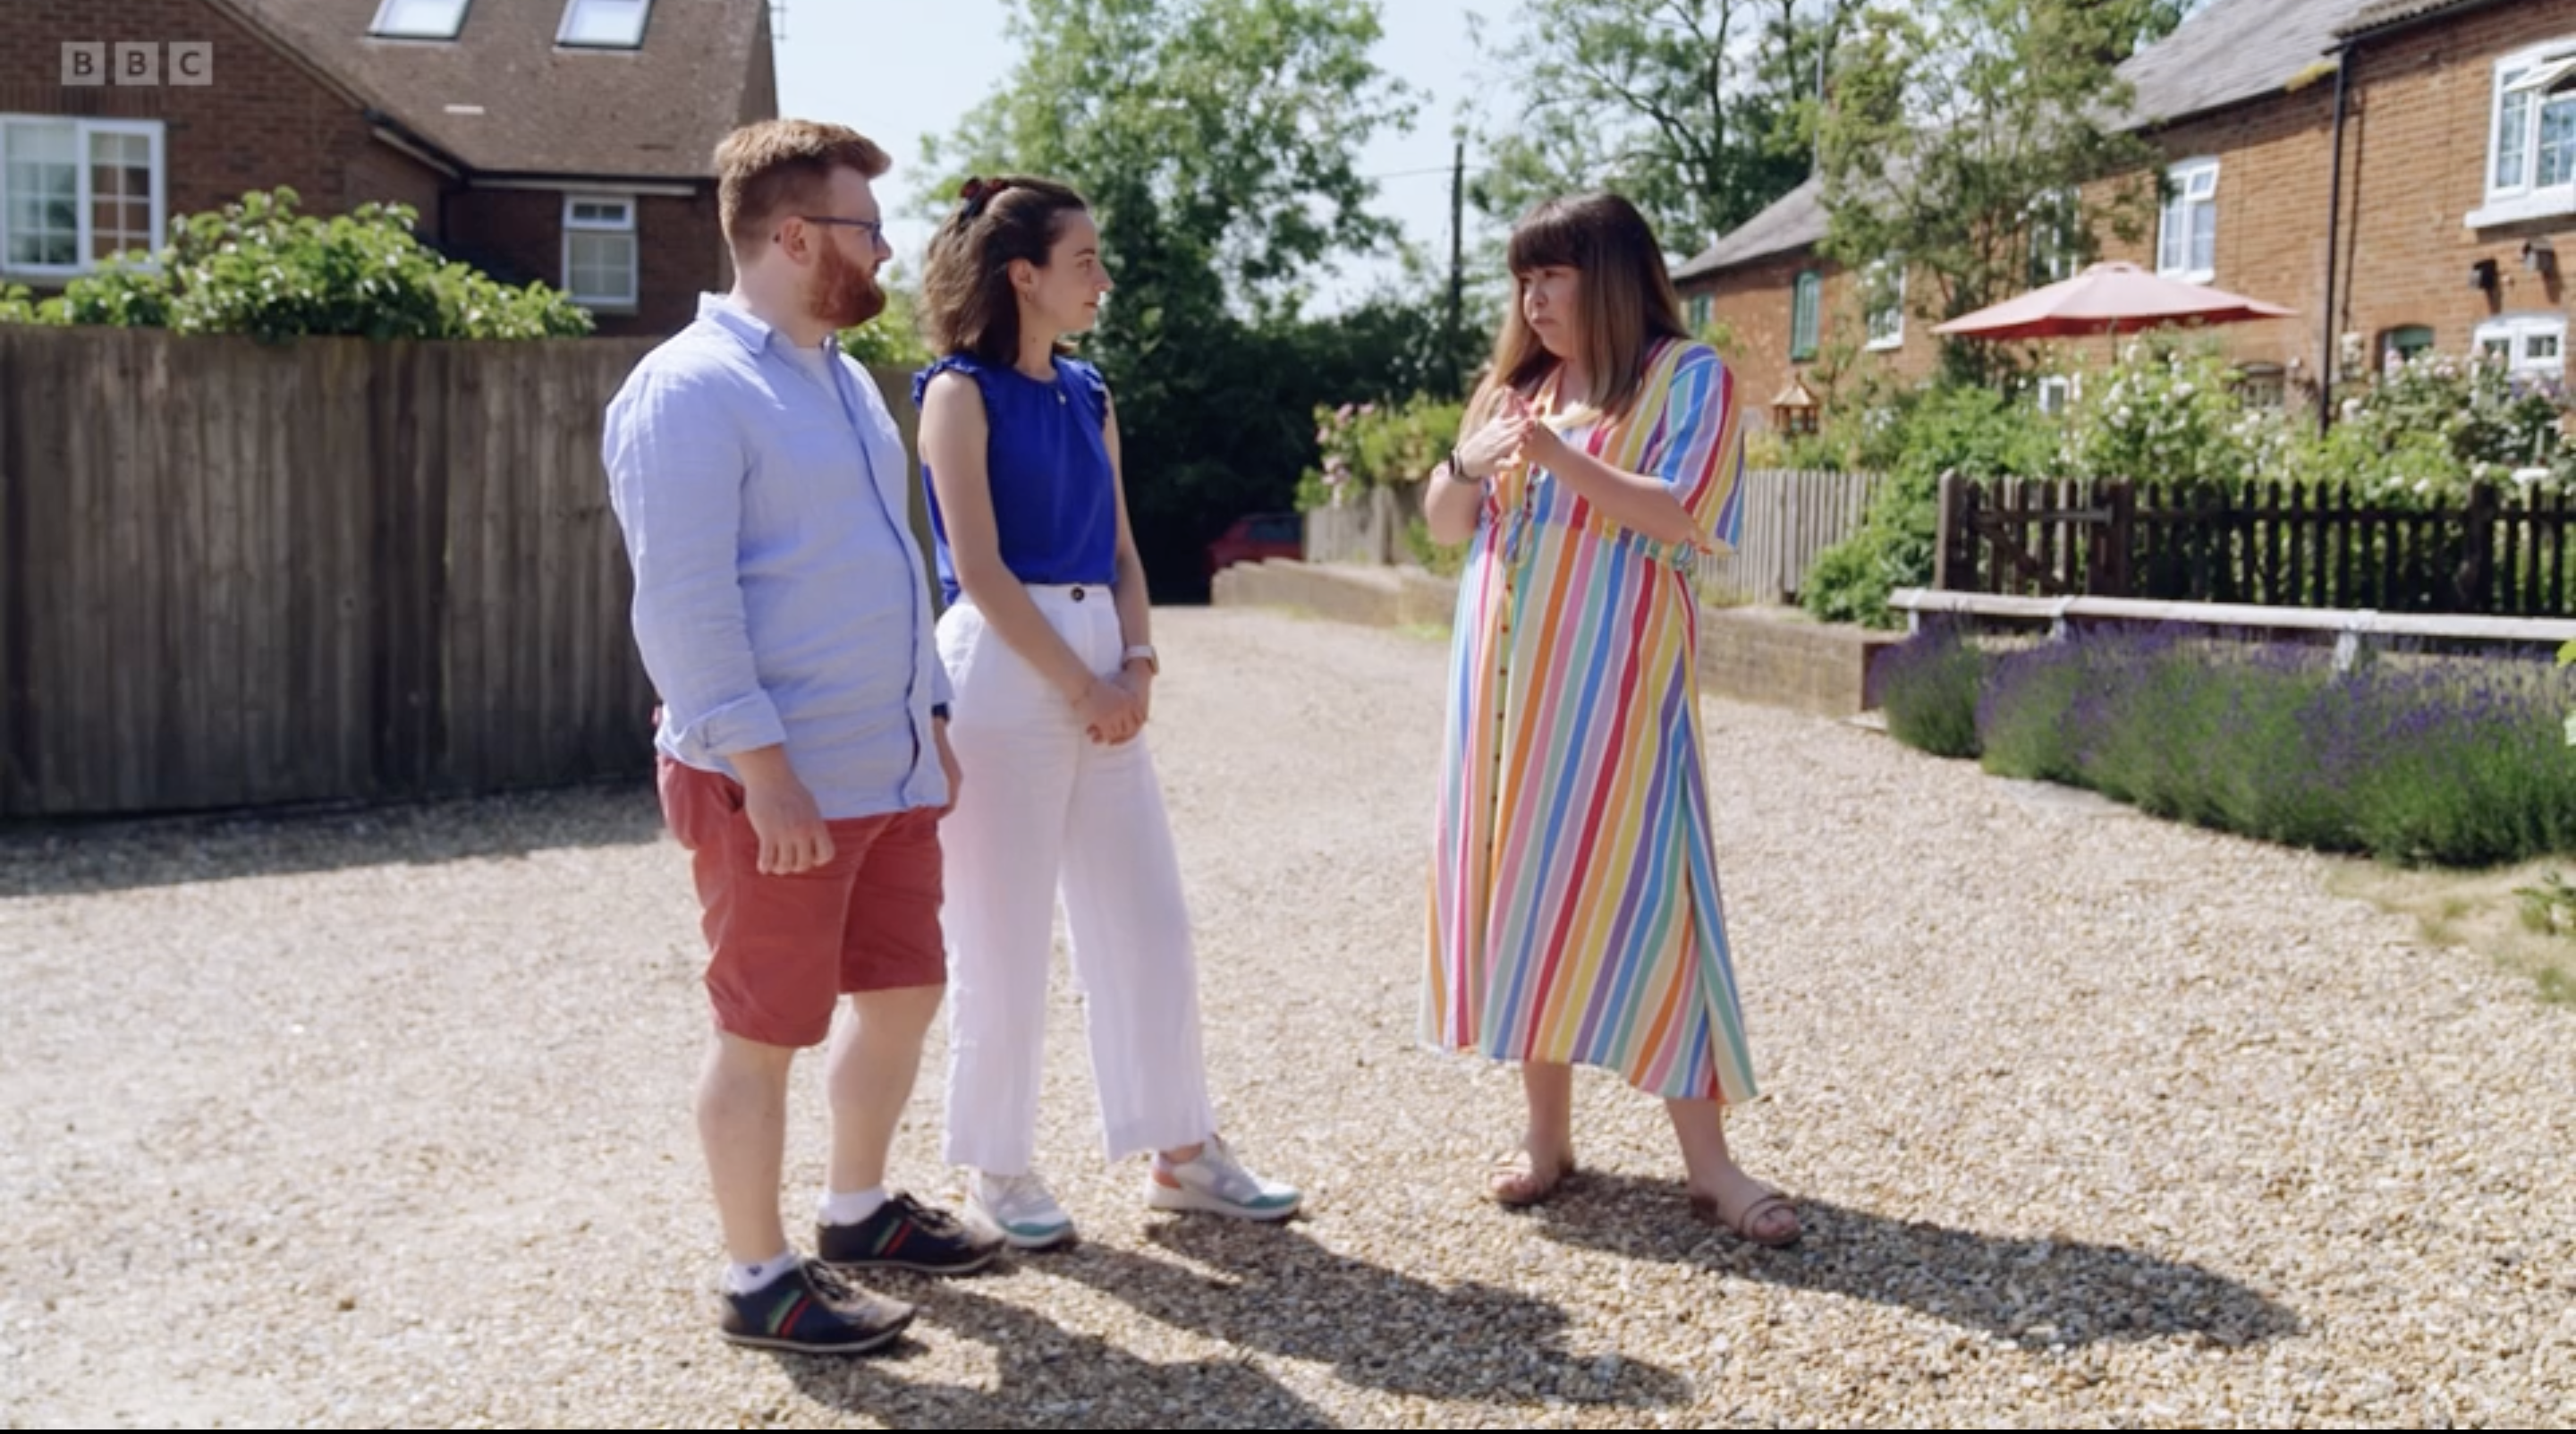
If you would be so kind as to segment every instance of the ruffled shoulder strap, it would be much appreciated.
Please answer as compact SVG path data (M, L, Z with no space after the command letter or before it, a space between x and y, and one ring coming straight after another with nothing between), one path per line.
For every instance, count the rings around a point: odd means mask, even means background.
M912 387L912 399L917 409L922 405L929 383L941 373L951 371L961 372L974 380L980 390L986 386L990 373L989 367L980 359L969 353L958 353L941 357L915 375Z

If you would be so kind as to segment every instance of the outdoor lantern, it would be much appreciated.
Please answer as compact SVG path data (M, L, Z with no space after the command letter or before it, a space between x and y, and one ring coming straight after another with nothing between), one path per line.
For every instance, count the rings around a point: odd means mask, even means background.
M2522 248L2522 264L2528 270L2540 273L2548 273L2555 268L2555 252L2553 243L2545 236L2526 240Z
M1787 386L1771 402L1772 419L1775 431L1786 434L1813 434L1818 430L1820 404L1798 375L1793 374Z
M2500 281L2497 261L2491 257L2474 261L2471 267L2471 287L2475 290L2491 293L2499 287Z

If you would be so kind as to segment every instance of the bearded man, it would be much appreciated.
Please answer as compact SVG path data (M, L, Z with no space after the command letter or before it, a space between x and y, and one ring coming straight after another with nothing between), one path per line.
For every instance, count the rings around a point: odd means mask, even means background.
M916 1311L847 1284L847 1271L892 1268L960 1274L991 1262L1001 1239L887 1188L888 1153L946 984L938 820L954 804L959 775L946 730L950 680L935 653L929 589L908 517L908 463L897 426L866 370L840 352L834 335L878 316L886 302L874 274L890 256L872 183L890 166L879 146L843 126L778 119L738 129L717 148L720 214L738 277L729 295L702 295L697 320L643 358L607 408L602 457L634 577L633 632L661 702L655 741L663 820L690 857L710 957L703 976L714 1027L695 1112L728 1255L720 1332L735 1343L813 1353L862 1353L895 1340ZM796 1051L826 1043L832 1143L811 1260L790 1246L779 1209L788 1085Z

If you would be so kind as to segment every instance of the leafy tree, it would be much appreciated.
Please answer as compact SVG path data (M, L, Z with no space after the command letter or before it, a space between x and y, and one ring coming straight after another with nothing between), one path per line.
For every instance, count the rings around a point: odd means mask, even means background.
M1498 54L1504 73L1497 90L1522 100L1485 138L1489 161L1475 188L1480 209L1507 220L1541 197L1611 187L1640 206L1673 252L1690 253L1744 222L1807 177L1811 159L1807 120L1823 54L1861 0L1522 0L1513 37Z
M1170 236L1171 256L1213 263L1234 297L1255 308L1294 299L1298 280L1330 252L1375 250L1394 239L1397 227L1368 208L1375 186L1356 169L1359 151L1382 126L1409 128L1416 111L1410 92L1370 59L1381 29L1374 0L1013 0L1006 30L1022 46L1021 64L952 137L930 144L929 162L946 179L928 194L930 211L944 215L962 175L1013 166L1073 182L1109 215L1151 219Z
M1330 256L1385 247L1396 227L1370 209L1375 187L1357 170L1361 147L1382 127L1411 125L1413 99L1369 58L1381 28L1370 0L1015 0L1008 27L1022 54L1010 77L947 139L931 144L927 212L945 217L965 173L1037 172L1073 184L1092 205L1117 287L1084 347L1112 383L1123 438L1130 509L1157 596L1171 601L1204 592L1203 546L1242 512L1290 508L1299 472L1314 460L1311 411L1386 373L1421 366L1421 323L1391 306L1365 307L1344 326L1303 316L1316 268Z
M1938 321L1999 301L2046 277L2039 259L2079 265L2097 251L2104 228L2130 241L2142 236L2157 199L2153 146L2119 121L2134 94L2115 68L2141 43L2185 13L2178 0L1923 0L1910 6L1870 8L1839 44L1819 125L1820 172L1830 221L1823 252L1867 277L1874 302L1892 302L1898 272L1908 279L1903 299L1913 313ZM1956 377L1982 380L2001 361L1995 348L1970 340L1945 344L1944 361Z
M585 335L593 328L590 314L544 284L510 287L428 248L414 234L415 210L371 204L329 219L296 214L296 191L250 192L218 212L184 217L175 224L172 241L147 263L138 254L114 255L95 272L73 280L61 296L30 305L22 293L14 305L0 298L0 320L167 328L181 333L239 333L278 343L299 335L349 335L381 339L515 339Z

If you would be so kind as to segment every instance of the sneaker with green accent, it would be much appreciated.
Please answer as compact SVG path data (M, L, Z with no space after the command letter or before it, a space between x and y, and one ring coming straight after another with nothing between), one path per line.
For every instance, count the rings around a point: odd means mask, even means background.
M859 1291L809 1259L761 1289L745 1294L727 1293L720 1331L723 1338L738 1345L806 1354L861 1354L881 1348L902 1334L918 1313L912 1305Z
M994 1226L1013 1249L1044 1250L1064 1244L1074 1239L1074 1224L1040 1177L1033 1172L998 1177L979 1171L971 1179L968 1200L969 1212Z
M867 1220L851 1225L822 1223L817 1226L818 1254L825 1263L841 1268L898 1269L936 1275L961 1275L983 1269L1000 1254L1004 1242L998 1235L972 1229L949 1213L926 1206L907 1193L896 1193Z
M1147 1201L1150 1208L1173 1211L1203 1211L1259 1221L1281 1221L1298 1212L1302 1197L1296 1188L1255 1176L1238 1161L1222 1139L1211 1134L1198 1158L1175 1165L1155 1156L1148 1180Z

